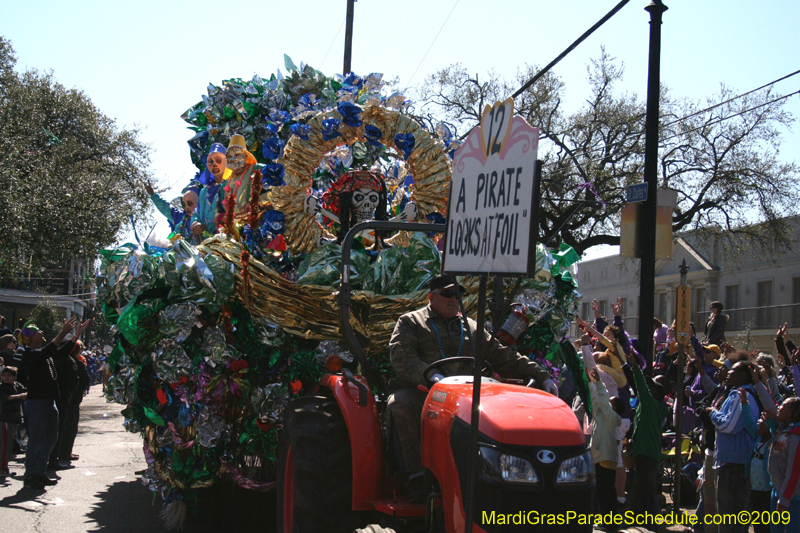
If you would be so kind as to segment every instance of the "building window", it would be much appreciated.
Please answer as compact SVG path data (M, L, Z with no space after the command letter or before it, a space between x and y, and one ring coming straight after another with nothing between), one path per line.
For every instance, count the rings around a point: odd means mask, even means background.
M668 323L667 308L667 302L668 294L665 292L658 294L657 307L657 316L663 323Z
M695 288L691 297L694 302L694 310L695 310L693 322L696 329L702 333L706 323L710 311L708 309L708 303L706 299L706 288Z
M600 273L600 279L603 280L607 280L607 269L603 268Z
M599 312L600 316L605 317L603 318L608 318L608 316L606 312L607 308L607 300L599 300L598 305Z
M762 281L757 283L757 307L756 328L767 328L772 326L773 285L772 280Z
M725 299L723 303L725 309L725 313L729 315L729 320L725 329L732 330L737 330L741 329L741 315L739 297L740 286L736 284L734 285L729 285L725 287Z
M581 318L587 322L591 322L593 319L593 317L590 318L591 309L590 304L589 302L583 302L581 306Z
M624 317L626 316L627 308L627 298L621 298L621 303L620 316Z
M584 272L583 279L584 283L589 283L590 281L590 273L588 270Z
M792 280L792 310L791 315L792 319L791 326L796 327L800 326L800 277L794 277Z

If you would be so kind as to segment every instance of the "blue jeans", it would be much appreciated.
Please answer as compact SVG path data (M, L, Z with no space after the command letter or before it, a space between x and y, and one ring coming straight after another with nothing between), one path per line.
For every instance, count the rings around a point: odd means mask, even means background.
M790 523L786 525L773 523L770 525L771 533L800 533L800 497L796 497L791 500L789 507L790 519ZM771 496L771 510L776 510L779 498L778 492L773 488Z
M44 475L49 461L49 457L58 439L58 427L59 421L58 412L54 400L36 399L25 401L26 414L28 418L28 441L25 465L25 478L33 478L40 475Z

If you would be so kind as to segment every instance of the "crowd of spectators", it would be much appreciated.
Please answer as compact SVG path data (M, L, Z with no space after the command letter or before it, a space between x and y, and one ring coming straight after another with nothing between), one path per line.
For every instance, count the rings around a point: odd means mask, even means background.
M597 302L592 302L595 318L593 325L576 318L583 335L575 344L583 358L591 393L593 418L589 419L579 396L574 396L573 407L589 438L596 471L596 511L604 513L619 513L628 506L635 513L661 513L665 508L664 480L678 442L686 442L683 472L672 473L671 487L682 482L682 502L696 498L697 523L693 531L746 532L750 526L743 524L704 525L705 514L736 514L742 511L789 511L789 522L753 526L755 531L789 532L800 531L800 407L794 384L800 377L800 350L789 340L786 324L777 331L774 356L754 350L746 351L725 342L726 316L721 302L713 302L703 337L698 340L693 327L690 341L685 347L685 364L682 382L678 383L678 345L674 323L671 328L655 318L653 326L655 351L653 367L643 372L645 360L637 350L638 342L626 333L618 299L611 326L600 314ZM679 432L676 395L684 395Z
M86 350L80 338L88 326L89 320L79 324L74 318L65 319L61 330L52 341L48 342L43 332L31 321L15 331L3 329L5 320L0 316L0 412L2 430L0 478L15 478L20 473L11 471L9 463L16 455L24 455L23 488L39 490L58 483L54 471L74 468L73 462L80 458L73 450L78 430L81 403L91 385L107 379L103 354L95 350Z

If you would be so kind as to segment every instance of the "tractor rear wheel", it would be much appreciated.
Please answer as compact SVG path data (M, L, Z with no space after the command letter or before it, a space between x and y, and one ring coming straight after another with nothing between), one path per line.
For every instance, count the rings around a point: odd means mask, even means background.
M350 440L345 421L335 399L327 396L308 396L295 399L287 409L280 450L277 493L278 532L287 533L294 532L305 533L315 531L350 533L358 526L358 513L352 510L352 464Z

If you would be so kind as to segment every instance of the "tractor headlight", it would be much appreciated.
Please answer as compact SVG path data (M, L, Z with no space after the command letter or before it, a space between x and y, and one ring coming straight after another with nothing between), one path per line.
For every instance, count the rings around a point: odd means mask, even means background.
M482 476L490 480L502 482L513 483L539 484L540 480L534 468L530 462L521 458L503 453L494 448L486 446L479 446L479 453L480 471Z
M556 484L585 483L591 481L593 474L593 462L591 456L591 451L565 460L561 464L557 474L556 480Z

